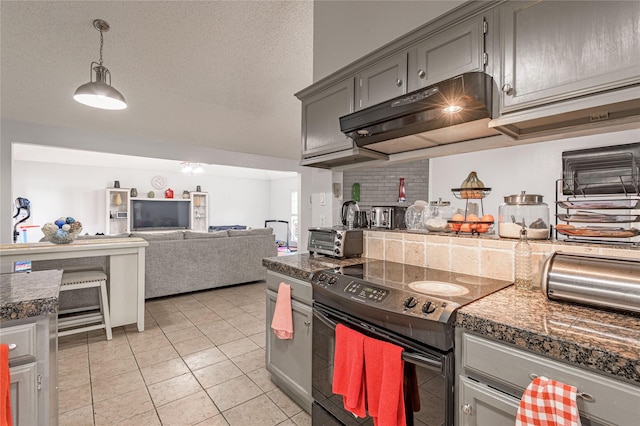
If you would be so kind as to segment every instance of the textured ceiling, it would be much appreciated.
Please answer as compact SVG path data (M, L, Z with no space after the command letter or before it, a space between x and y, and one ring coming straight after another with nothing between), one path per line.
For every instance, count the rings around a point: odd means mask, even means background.
M300 159L300 103L292 94L312 83L312 55L313 3L309 1L41 1L3 1L0 6L1 28L1 59L0 102L2 118L189 144L226 150L295 159ZM89 81L90 62L99 60L99 33L91 26L95 18L105 19L112 29L104 34L104 64L111 70L113 86L126 97L128 108L122 111L96 110L74 102L72 96L77 87Z

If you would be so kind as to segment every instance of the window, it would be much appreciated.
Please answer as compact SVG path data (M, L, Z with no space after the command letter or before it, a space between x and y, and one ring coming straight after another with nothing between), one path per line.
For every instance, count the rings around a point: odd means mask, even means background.
M298 223L298 191L291 191L291 215L289 223L290 225L290 242L294 242L297 243L298 239L299 228ZM297 246L297 244L293 244L291 245Z

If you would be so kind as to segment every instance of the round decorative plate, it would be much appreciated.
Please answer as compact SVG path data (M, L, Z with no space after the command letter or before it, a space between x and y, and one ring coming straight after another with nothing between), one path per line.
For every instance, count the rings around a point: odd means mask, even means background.
M151 181L152 186L156 189L161 189L165 187L166 185L166 178L163 176L157 175L152 178Z

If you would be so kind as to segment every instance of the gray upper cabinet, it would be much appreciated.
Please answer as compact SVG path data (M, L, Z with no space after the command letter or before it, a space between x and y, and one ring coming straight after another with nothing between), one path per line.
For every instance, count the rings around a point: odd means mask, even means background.
M355 78L356 84L356 97L357 101L356 110L363 109L407 93L407 52L402 52L375 64L367 68Z
M302 100L302 159L336 151L352 148L353 142L340 131L339 117L354 112L354 88L353 77L338 82Z
M488 28L488 22L483 16L479 16L455 26L427 39L412 49L412 57L410 62L409 83L409 91L432 85L444 80L467 72L484 71L488 56L485 49L485 34Z
M571 1L538 1L526 2L516 1L506 3L500 7L500 18L502 67L500 79L501 97L500 113L505 113L619 88L640 82L640 1L587 1L578 3Z

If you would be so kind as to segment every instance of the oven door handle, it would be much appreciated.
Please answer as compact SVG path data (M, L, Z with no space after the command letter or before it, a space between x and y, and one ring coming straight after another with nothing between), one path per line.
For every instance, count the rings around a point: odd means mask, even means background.
M434 360L414 352L409 352L403 348L402 359L406 361L417 365L432 371L441 372L445 366L443 362L438 360ZM331 329L335 331L337 323L333 321L323 313L318 311L317 309L313 309L313 316L315 317Z

